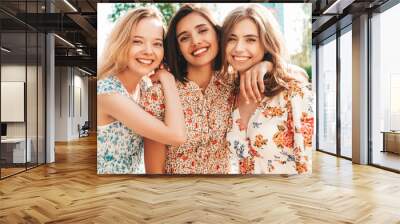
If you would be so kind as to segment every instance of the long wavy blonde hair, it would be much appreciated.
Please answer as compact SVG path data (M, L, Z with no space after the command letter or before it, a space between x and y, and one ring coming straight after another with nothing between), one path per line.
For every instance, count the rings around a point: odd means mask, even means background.
M127 67L128 61L129 44L131 40L131 35L132 29L136 26L138 22L145 18L153 17L158 19L162 22L163 26L163 40L165 35L165 28L164 24L163 17L157 8L151 6L149 7L141 7L135 8L126 13L123 17L120 18L111 32L107 40L103 53L99 62L98 69L98 79L104 78L111 74L117 74L124 71Z
M274 96L287 87L287 82L291 80L291 79L288 75L286 67L287 53L282 35L280 31L279 26L275 18L267 8L258 4L247 4L249 5L242 6L235 9L225 18L222 29L222 38L221 43L222 53L223 71L228 74L229 67L225 50L227 45L228 39L235 24L244 19L248 18L252 20L257 26L262 45L264 46L264 52L271 54L273 67L271 72L264 78L265 90L265 95L269 97Z

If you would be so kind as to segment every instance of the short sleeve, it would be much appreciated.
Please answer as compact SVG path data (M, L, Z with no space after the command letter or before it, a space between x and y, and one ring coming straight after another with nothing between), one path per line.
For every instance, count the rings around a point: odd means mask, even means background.
M304 173L312 173L312 144L314 125L313 101L314 99L310 83L304 83L300 84L290 84L290 97L292 108L293 117L294 137L294 147L293 151L295 156L296 169L299 174Z
M118 93L124 95L125 95L124 89L123 88L120 82L117 80L111 75L107 77L108 78L98 80L97 83L97 95L107 94Z
M147 112L156 117L160 120L164 120L165 110L165 98L163 92L162 87L160 83L156 83L149 87L143 88L141 91L141 97L140 95L139 105Z

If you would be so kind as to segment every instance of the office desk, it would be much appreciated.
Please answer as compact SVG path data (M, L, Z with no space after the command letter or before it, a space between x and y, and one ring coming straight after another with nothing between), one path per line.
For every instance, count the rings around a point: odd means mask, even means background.
M1 139L1 153L2 159L4 159L9 163L26 163L25 159L27 158L27 162L31 162L31 145L32 143L30 138L27 138L27 149L25 154L25 138L7 138L5 139Z
M383 131L381 132L383 135L383 148L382 152L390 152L400 154L400 131Z

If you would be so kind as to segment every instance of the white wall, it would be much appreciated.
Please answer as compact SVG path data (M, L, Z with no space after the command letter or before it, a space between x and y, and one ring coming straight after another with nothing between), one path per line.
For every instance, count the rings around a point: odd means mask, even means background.
M83 125L88 119L88 78L83 76L84 74L75 68L69 67L56 67L55 100L55 141L67 141L79 138L78 137L78 124ZM81 106L81 112L80 114L79 106Z
M55 141L68 141L68 115L69 117L68 110L68 102L69 98L68 93L69 84L68 67L56 67L55 70L55 127Z
M11 64L7 65L1 65L1 81L15 81L26 82L25 78L26 72L25 68L29 74L36 73L36 67L30 66L25 67L25 65ZM7 122L7 137L25 137L25 122ZM36 89L28 88L27 91L27 104L36 100L30 99L31 98L36 98ZM30 117L31 113L28 113L28 121L36 120L36 114L35 112L34 117ZM34 80L29 80L30 85L36 86L36 80L34 83L30 83ZM37 104L33 105L28 105L35 108ZM2 110L7 110L7 108L2 108ZM32 126L33 125L28 125L28 128ZM29 129L28 132L29 134Z
M26 107L23 106L22 110L26 110L27 119L23 122L7 122L7 137L12 138L25 138L25 134L30 139L32 160L34 163L38 157L39 159L39 164L44 162L44 122L44 87L42 69L40 66L29 66L25 67L25 64L3 64L1 67L1 81L11 81L26 82ZM1 108L1 110L10 110L10 108ZM37 152L40 155L37 157Z

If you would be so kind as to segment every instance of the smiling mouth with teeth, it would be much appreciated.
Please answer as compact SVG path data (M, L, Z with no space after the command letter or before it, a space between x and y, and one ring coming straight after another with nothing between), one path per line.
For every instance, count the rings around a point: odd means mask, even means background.
M153 60L147 59L137 59L137 61L143 64L149 65L152 64Z
M206 46L205 48L201 48L197 50L196 50L193 52L192 53L193 56L197 56L207 51L208 49Z
M237 61L241 62L246 61L250 59L250 57L240 56L233 56L233 58L236 62Z

